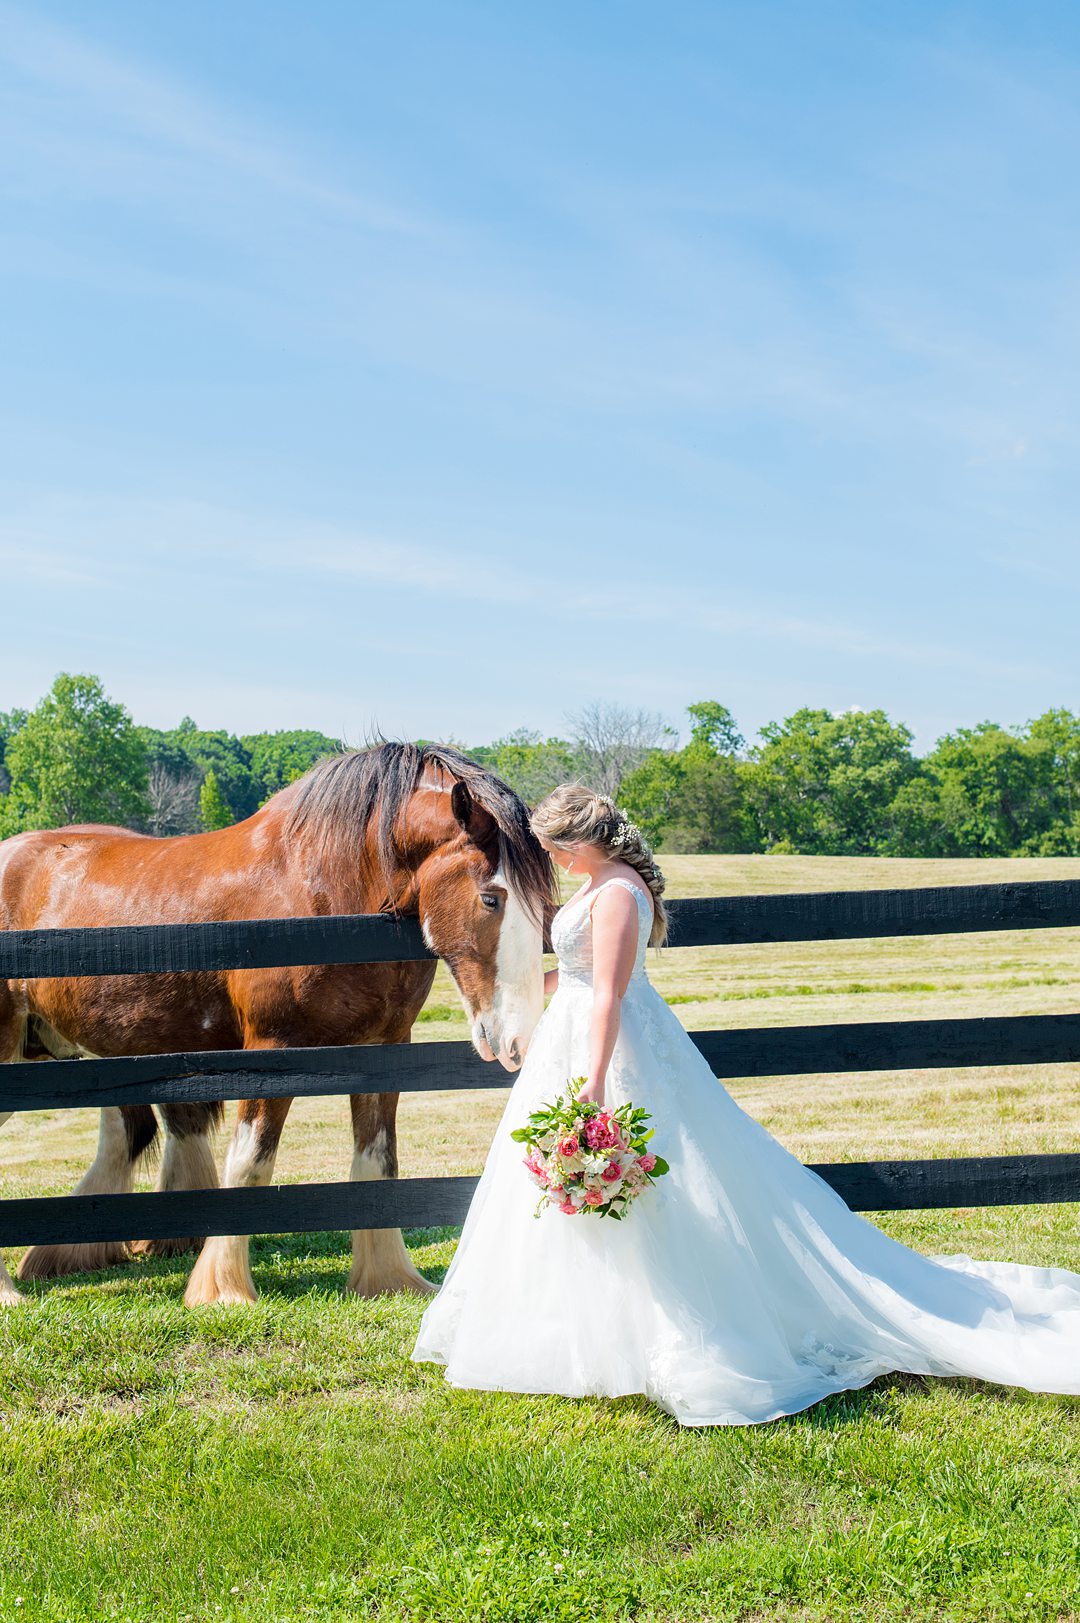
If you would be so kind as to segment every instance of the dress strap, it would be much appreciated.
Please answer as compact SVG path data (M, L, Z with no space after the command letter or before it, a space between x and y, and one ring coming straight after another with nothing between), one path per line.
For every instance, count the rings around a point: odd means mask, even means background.
M652 908L651 898L645 896L640 887L622 876L612 876L583 895L579 892L566 903L559 911L564 912L568 910L581 900L586 902L586 912L591 915L592 905L594 899L605 886L614 883L623 885L632 891L643 901L649 901L651 912Z
M597 892L609 884L620 884L625 886L639 896L643 895L641 887L622 876L613 876L597 887Z
M592 902L596 895L609 884L621 884L630 890L644 902L648 902L651 914L654 910L651 898L644 895L640 886L622 876L613 876L607 880L603 882L586 898L587 904L587 911L591 917Z

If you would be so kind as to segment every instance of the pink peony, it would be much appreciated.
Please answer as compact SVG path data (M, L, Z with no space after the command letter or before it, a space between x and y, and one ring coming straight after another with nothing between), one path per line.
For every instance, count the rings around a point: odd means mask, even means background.
M578 1137L572 1133L560 1139L558 1143L558 1151L560 1155L568 1158L575 1156L578 1152L580 1147Z
M606 1149L614 1147L618 1140L618 1131L609 1114L605 1112L587 1122L585 1130L586 1141L591 1149Z
M610 1183L618 1180L622 1175L622 1168L619 1162L614 1160L609 1162L600 1175L602 1180Z
M586 1204L593 1207L603 1204L606 1198L604 1192L595 1187L588 1190L585 1196Z
M638 1164L645 1173L651 1173L656 1165L656 1155L650 1152L638 1158Z
M579 1208L571 1200L567 1199L559 1205L559 1209L563 1214L572 1215L576 1214Z

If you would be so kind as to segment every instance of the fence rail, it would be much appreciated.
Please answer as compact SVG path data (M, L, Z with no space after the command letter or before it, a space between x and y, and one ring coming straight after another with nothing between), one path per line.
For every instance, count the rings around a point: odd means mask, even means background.
M98 928L0 932L0 979L25 979L70 975L95 976L431 959L417 920L381 915L354 915ZM676 899L668 903L671 947L688 947L964 933L1080 925L1080 880L987 885Z
M467 1041L255 1051L234 1050L12 1064L0 1067L0 1110L384 1092L474 1089L510 1085L507 1074L481 1061ZM212 1190L0 1200L0 1246L82 1239L163 1238L182 1233L285 1233L327 1229L430 1226L461 1221L477 1180L451 1177ZM367 915L0 933L0 979L182 973L323 963L353 964L430 958L416 921ZM689 899L669 903L674 948L1073 927L1080 925L1080 881ZM1080 1060L1080 1014L707 1030L691 1036L718 1078L1063 1062ZM812 1168L857 1211L1080 1200L1080 1154L815 1164Z
M509 1086L512 1079L500 1068L484 1063L466 1041L441 1041L432 1043L267 1050L229 1050L106 1059L19 1062L0 1067L0 1110L204 1101L258 1097L297 1097L345 1094L463 1090ZM719 1079L1064 1062L1080 1058L1080 1016L1072 1014L708 1030L689 1034Z

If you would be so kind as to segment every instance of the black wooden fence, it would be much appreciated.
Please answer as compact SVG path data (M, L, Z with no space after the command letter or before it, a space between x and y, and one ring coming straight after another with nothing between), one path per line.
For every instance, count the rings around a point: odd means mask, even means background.
M0 1065L0 1111L260 1097L483 1088L510 1084L513 1077L460 1042L259 1051L225 1051ZM266 1234L330 1229L428 1226L461 1222L476 1184L475 1178L445 1177L231 1189L0 1200L0 1245L163 1237L187 1233ZM364 916L0 933L0 979L413 960L431 957L415 921ZM675 900L669 904L672 947L908 936L1080 926L1080 881ZM1080 1013L703 1031L692 1036L719 1078L1080 1061ZM1041 1155L819 1164L814 1167L856 1211L1080 1201L1080 1154Z

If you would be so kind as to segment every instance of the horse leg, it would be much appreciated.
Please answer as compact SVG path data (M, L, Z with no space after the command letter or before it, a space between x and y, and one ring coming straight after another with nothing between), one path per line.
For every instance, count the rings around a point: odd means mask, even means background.
M25 1027L25 1018L17 1009L8 983L0 979L0 1062L18 1061L22 1056ZM0 1306L21 1305L26 1300L18 1291L0 1255ZM0 1112L0 1127L5 1123L13 1112Z
M4 1263L0 1256L0 1307L15 1305L24 1305L27 1299L19 1292ZM0 1112L0 1127L8 1120L12 1112Z
M131 1192L135 1162L153 1144L157 1134L157 1122L151 1106L102 1107L99 1113L99 1143L95 1160L74 1191L75 1195ZM130 1253L122 1240L34 1245L23 1256L16 1272L19 1279L55 1277L77 1272L101 1270L130 1260Z
M282 1129L292 1102L291 1098L240 1100L236 1125L226 1158L223 1180L224 1187L258 1187L267 1185L271 1179ZM254 1302L257 1296L249 1261L250 1237L246 1235L212 1237L206 1239L189 1280L184 1299L185 1305L192 1306L218 1302Z
M422 1294L431 1293L435 1289L413 1266L399 1229L353 1230L352 1239L352 1265L346 1288L366 1298L386 1292L410 1291ZM398 1173L396 1130L397 1093L350 1095L354 1143L351 1177L355 1181L396 1177Z
M223 1119L224 1109L220 1102L163 1104L158 1106L165 1126L165 1141L161 1164L155 1187L158 1192L217 1188L220 1184L211 1145L211 1135ZM205 1239L200 1236L132 1241L130 1249L136 1255L170 1257L201 1249Z

